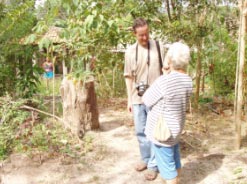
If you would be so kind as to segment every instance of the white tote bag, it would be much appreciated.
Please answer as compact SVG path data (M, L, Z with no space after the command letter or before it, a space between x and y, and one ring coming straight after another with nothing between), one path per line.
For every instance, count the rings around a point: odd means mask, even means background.
M164 117L162 113L161 113L157 119L156 125L154 129L154 137L157 141L162 142L166 141L171 137L171 133L169 127L168 127ZM162 107L162 111L164 111L165 106L165 102L164 102Z

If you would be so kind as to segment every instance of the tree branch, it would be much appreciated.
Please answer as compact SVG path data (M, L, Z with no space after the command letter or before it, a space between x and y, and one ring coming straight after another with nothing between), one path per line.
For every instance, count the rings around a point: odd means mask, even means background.
M55 115L45 112L35 108L25 105L21 106L20 108L24 109L38 112L44 114L48 116L53 117L62 122L63 122L63 119Z

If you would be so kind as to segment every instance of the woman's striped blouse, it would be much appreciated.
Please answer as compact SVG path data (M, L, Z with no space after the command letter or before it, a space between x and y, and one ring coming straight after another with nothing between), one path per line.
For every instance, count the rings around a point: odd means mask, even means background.
M145 93L143 97L143 102L150 110L148 113L147 121L145 131L147 138L155 144L168 147L172 146L178 143L181 133L184 127L185 118L186 114L186 110L192 91L192 79L186 74L175 71L171 71L168 75L163 75L158 78L150 87ZM154 128L156 124L157 120L160 115L164 115L163 116L171 132L172 136L167 141L163 142L159 142L154 139L153 134Z

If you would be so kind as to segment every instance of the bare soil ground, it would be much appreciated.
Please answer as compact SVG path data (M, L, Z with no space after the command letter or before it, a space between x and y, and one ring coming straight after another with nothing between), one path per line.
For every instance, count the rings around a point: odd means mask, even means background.
M144 176L144 172L136 172L133 167L140 159L137 140L134 134L134 128L131 114L127 113L125 109L126 105L123 99L114 99L109 106L100 108L100 130L88 132L88 134L94 137L94 150L86 155L78 162L67 160L61 158L44 160L42 163L23 154L14 154L8 159L1 163L0 168L0 183L3 184L150 184L154 184L163 183L160 176L154 181L145 181ZM188 114L187 124L181 142L181 151L183 170L181 177L181 184L247 184L247 157L246 140L243 141L244 145L240 150L234 150L234 123L232 115L216 114L206 108L201 110L202 113L194 114Z

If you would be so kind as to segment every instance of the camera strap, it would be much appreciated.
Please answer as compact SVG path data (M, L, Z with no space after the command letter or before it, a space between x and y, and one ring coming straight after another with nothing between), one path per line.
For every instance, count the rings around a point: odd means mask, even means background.
M163 66L161 54L159 41L156 40L155 43L156 41L156 45L158 53L160 66L160 75L162 75L162 70Z
M149 72L150 58L150 43L148 40L148 53L147 62L148 70L146 84L148 84L149 80L148 82ZM136 65L137 65L138 57L138 44L137 42L136 51L136 59L135 57L136 61ZM135 76L135 84L136 82L136 74Z

